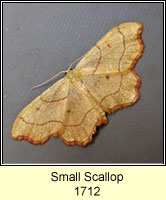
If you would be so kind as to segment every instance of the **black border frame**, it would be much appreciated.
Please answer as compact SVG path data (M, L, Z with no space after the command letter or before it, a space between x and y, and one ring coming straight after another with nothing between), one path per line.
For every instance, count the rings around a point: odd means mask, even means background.
M94 1L48 1L2 1L1 4L1 25L2 23L1 30L1 112L1 139L1 150L0 148L1 154L1 159L0 166L166 166L165 159L166 161L165 142L165 133L164 135L165 127L165 79L165 31L165 1L118 1L104 1L100 2ZM162 3L163 5L163 53L163 87L163 136L163 163L148 163L138 164L130 163L124 164L126 163L119 164L115 163L110 163L106 164L102 163L101 164L97 163L88 164L78 163L72 164L68 163L68 164L63 163L55 164L43 164L45 163L37 164L4 164L3 161L3 27L3 4L6 3Z

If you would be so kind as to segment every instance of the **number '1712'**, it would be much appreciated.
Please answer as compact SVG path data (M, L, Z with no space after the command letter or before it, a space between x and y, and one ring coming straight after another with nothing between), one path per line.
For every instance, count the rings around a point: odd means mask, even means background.
M96 186L97 187L93 187L79 186L81 187L76 187L75 189L78 197L79 196L84 196L85 194L89 194L91 196L100 196L100 192L99 194L100 190L100 187Z

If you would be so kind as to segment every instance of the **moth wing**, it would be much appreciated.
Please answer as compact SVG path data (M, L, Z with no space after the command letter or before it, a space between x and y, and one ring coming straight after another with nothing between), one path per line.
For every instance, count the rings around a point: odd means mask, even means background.
M76 66L75 73L79 74L79 75L84 82L88 90L104 111L110 112L122 107L133 104L139 97L138 89L140 85L140 79L138 75L133 71L133 69L137 61L143 53L144 47L142 40L141 41L142 24L135 22L127 22L117 26L112 29L95 44L85 55Z
M74 80L73 82L75 83L70 83L68 95L68 102L67 102L65 118L64 123L64 130L60 137L66 144L71 145L77 144L83 146L92 141L92 136L95 132L96 130L96 126L98 126L102 123L102 119L100 114L98 110L99 109L94 106L94 102L87 97L82 90L78 86L78 82L77 84Z
M68 93L69 84L69 80L67 79L62 79L58 81L52 86L45 91L39 96L35 99L20 112L15 121L12 128L12 137L15 139L21 139L19 140L25 139L32 143L37 144L41 144L48 140L51 135L55 136L61 133L63 130L64 115L65 115Z
M112 73L118 72L120 71L124 71L128 69L132 69L135 65L137 61L143 53L144 47L142 40L141 41L142 24L137 22L126 22L115 27L109 31L89 50L79 62L76 67L77 71L79 71L79 73L88 74Z
M100 74L82 75L82 80L83 80L85 84L87 89L94 98L98 103L101 108L106 112L112 112L119 108L125 107L129 105L131 105L139 98L139 94L138 89L140 86L140 78L134 71L128 70L127 71L115 73Z

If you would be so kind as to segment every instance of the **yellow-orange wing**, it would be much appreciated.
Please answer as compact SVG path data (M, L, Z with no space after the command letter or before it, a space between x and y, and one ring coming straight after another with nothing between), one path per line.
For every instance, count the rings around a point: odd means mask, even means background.
M13 125L12 130L12 136L14 139L18 139L20 140L25 139L34 144L41 144L48 140L51 135L57 136L59 134L63 131L63 124L66 110L66 106L69 84L69 80L67 79L62 79L49 88L34 100L21 111L17 117Z
M70 83L70 85L68 95L68 100L66 108L66 113L64 123L64 130L60 137L66 144L71 145L77 144L80 145L85 145L92 140L92 136L96 131L96 126L99 126L104 120L104 119L99 111L99 108L95 105L93 101L91 101L79 87L77 87L79 83L74 82L76 83Z
M60 80L44 92L21 111L14 122L12 130L12 137L16 139L25 139L35 144L41 144L47 140L51 135L60 137L66 144L71 145L76 144L81 145L85 145L92 140L92 134L96 132L96 127L103 123L108 123L104 112L109 112L122 107L133 104L139 96L138 89L140 85L140 80L137 74L132 70L136 62L142 54L143 50L143 44L141 39L142 25L136 22L127 22L129 23L124 23L112 29L91 48L80 61L74 70L70 70L63 79Z
M79 80L72 81L72 77L69 75L60 80L34 100L21 111L17 117L13 125L12 132L12 138L21 140L25 139L34 144L41 144L47 141L50 136L59 136L66 144L70 145L77 144L81 145L85 145L92 140L92 134L95 133L96 126L106 122L105 114L102 111L94 102L90 100L88 96L79 88L80 84Z
M115 27L108 32L89 50L80 61L77 65L76 68L80 73L87 74L113 73L121 71L124 71L128 69L132 69L136 65L135 64L142 54L143 52L144 47L143 43L141 39L142 28L142 24L137 22L126 22Z
M124 107L133 104L137 100L139 96L138 89L140 85L140 79L138 75L133 70L133 68L143 52L144 46L142 40L141 41L142 24L135 22L127 22L117 26L112 29L103 37L89 50L77 65L75 70L79 75L83 81L86 86L88 90L105 112L110 112L122 107Z

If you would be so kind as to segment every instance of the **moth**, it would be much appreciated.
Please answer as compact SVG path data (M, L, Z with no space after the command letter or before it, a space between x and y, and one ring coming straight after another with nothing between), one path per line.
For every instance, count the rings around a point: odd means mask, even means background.
M142 24L138 22L125 22L111 29L82 57L73 70L67 70L65 76L50 87L23 109L18 115L12 127L12 138L20 140L27 140L34 144L42 144L48 140L50 136L59 137L68 145L73 145L75 144L84 146L88 143L92 141L92 136L96 131L96 127L107 123L106 113L111 113L118 109L134 104L139 97L140 78L133 69L136 63L143 53L144 47L142 39L141 41Z

